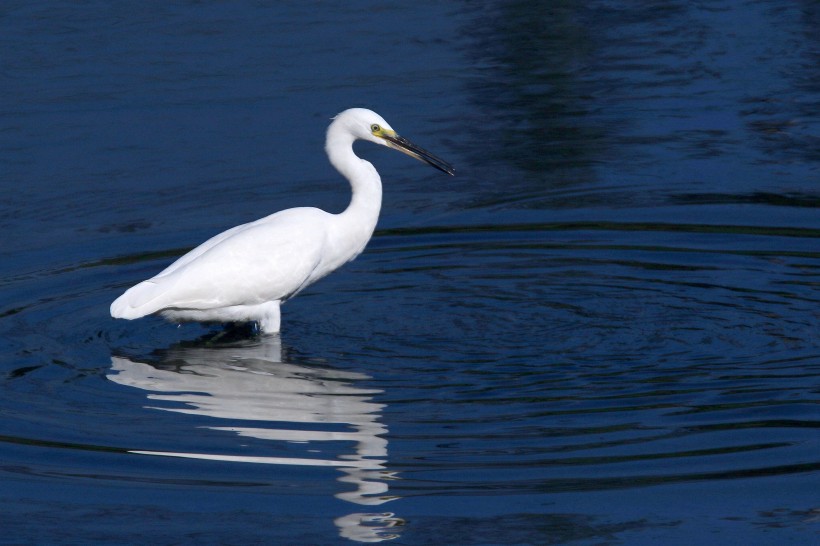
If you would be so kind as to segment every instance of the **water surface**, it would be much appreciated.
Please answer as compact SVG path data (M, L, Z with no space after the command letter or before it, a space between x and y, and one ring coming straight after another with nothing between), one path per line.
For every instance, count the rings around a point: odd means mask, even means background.
M426 2L388 6L368 1L263 6L252 2L103 4L18 1L0 9L0 225L0 382L0 517L5 543L392 544L811 544L820 526L818 435L820 255L818 8L813 2L740 1L639 3L604 0L579 6L572 2ZM110 319L107 306L123 289L159 271L181 253L221 230L285 207L307 205L342 211L350 194L323 156L323 133L330 117L350 105L373 108L399 130L457 166L453 179L399 155L361 144L356 151L375 163L384 179L385 201L378 231L364 255L284 306L282 337L207 342L212 327Z

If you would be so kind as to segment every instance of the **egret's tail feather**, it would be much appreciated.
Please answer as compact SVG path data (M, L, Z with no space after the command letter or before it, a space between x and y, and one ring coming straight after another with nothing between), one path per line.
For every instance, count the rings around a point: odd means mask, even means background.
M158 311L161 307L156 301L163 291L158 284L152 281L148 280L135 285L124 293L111 304L110 313L113 318L132 319L140 318Z

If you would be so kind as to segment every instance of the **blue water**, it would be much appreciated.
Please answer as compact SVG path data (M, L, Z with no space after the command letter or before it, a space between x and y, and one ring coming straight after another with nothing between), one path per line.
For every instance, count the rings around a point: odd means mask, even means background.
M0 6L0 508L0 544L351 544L577 545L814 544L820 539L820 310L820 64L820 5L809 1L529 2L55 2L7 2ZM356 151L377 165L385 184L384 206L377 233L363 256L284 305L282 337L207 343L201 339L216 327L110 319L107 307L116 296L215 233L290 206L311 205L338 212L346 206L350 190L324 159L323 136L330 117L351 105L373 108L402 133L457 166L452 178L401 155L361 143Z

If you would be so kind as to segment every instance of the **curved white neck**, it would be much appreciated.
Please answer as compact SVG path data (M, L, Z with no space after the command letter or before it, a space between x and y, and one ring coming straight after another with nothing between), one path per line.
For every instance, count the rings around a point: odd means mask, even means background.
M349 206L341 213L336 215L340 222L340 228L356 239L354 256L362 250L374 231L377 223L382 201L382 188L380 176L372 164L356 156L353 150L353 143L355 139L346 128L334 123L327 129L326 150L331 164L349 181L352 191L352 196Z
M352 198L349 206L342 214L366 218L373 216L374 226L381 207L382 189L380 176L372 164L358 157L353 150L353 144L355 139L348 131L334 123L328 128L326 142L326 150L331 164L349 181L352 191Z

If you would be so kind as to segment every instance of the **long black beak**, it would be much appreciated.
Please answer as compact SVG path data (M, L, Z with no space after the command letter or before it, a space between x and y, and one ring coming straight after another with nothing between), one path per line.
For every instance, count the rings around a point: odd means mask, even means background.
M395 133L385 131L381 136L387 141L389 146L408 155L426 163L447 174L454 175L454 168L452 165Z

